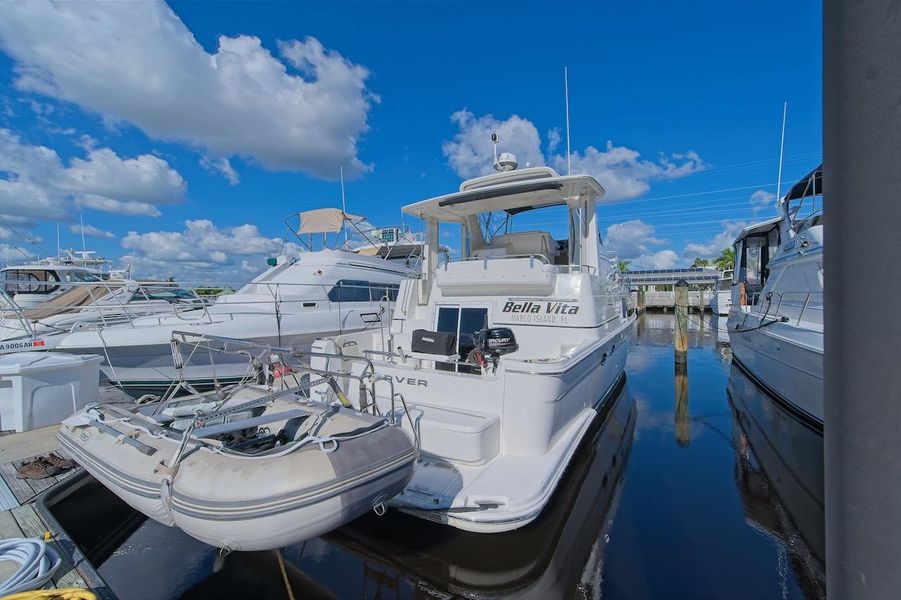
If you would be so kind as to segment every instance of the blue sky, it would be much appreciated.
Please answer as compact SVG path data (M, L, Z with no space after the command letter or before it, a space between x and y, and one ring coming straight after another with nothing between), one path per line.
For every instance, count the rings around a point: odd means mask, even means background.
M339 204L338 165L348 172L348 210L383 225L399 223L401 205L454 190L462 178L490 170L488 131L500 129L503 149L517 153L521 163L565 165L562 67L569 67L574 171L594 174L608 189L608 201L600 210L606 242L636 267L667 267L690 263L695 255L717 255L744 223L772 215L783 101L788 102L784 179L789 184L818 164L821 154L821 5L815 2L507 3L295 3L191 2L50 6L37 1L0 8L0 258L14 262L35 249L28 236L52 254L59 222L65 246L80 246L80 235L69 230L82 216L92 232L87 244L119 262L135 251L137 275L242 280L259 270L284 231L284 216L299 210Z

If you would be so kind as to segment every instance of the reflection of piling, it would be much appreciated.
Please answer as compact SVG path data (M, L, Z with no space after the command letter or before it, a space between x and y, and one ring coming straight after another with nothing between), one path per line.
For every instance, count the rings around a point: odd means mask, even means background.
M688 342L688 283L683 279L675 284L675 325L674 342L675 360L677 364L687 362Z
M677 362L675 366L674 388L675 392L675 436L677 444L682 447L687 447L690 443L690 429L688 395L688 387L687 362Z

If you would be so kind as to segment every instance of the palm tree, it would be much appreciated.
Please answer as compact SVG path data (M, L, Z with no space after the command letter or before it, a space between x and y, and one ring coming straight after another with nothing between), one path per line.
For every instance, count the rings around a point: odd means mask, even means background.
M720 271L724 271L733 268L734 264L735 256L733 248L727 247L721 252L720 256L715 259L714 263Z
M623 273L627 272L630 264L630 261L626 260L620 260L618 261L617 262L617 266L620 272Z
M703 267L707 266L711 264L711 260L699 257L696 257L693 262L691 266L693 268L699 267Z

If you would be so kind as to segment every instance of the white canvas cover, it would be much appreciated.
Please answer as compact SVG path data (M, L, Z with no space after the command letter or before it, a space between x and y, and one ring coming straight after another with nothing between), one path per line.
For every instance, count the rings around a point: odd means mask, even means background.
M358 221L364 218L348 214L339 209L333 208L323 208L299 213L301 224L298 234L329 233L336 233L342 230L344 220Z

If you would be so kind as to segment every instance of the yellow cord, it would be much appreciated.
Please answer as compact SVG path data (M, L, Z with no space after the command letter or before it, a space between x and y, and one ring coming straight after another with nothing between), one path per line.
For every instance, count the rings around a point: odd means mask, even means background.
M2 597L0 600L96 600L97 596L92 592L85 588L66 588L39 590L18 593Z

